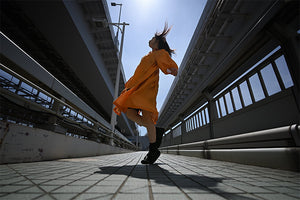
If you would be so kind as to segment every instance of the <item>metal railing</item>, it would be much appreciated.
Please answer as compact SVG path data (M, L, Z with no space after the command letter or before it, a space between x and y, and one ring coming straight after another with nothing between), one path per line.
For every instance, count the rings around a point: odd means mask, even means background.
M217 119L219 119L241 110L253 104L282 91L286 90L294 85L285 59L280 46L272 51L243 74L213 97L212 102L216 109L217 115ZM215 120L208 111L208 102L205 103L186 117L185 117L180 126L185 126L185 133L193 132L198 129L209 125L211 120ZM169 134L171 130L175 130L175 124L171 129L166 131L165 134ZM172 134L173 138L180 136L181 132L178 134Z
M59 132L68 136L71 136L82 139L86 139L101 143L109 144L109 141L112 137L115 145L122 148L136 150L136 147L129 141L115 134L114 137L111 136L111 130L104 125L96 121L87 115L79 111L67 103L51 94L13 71L2 64L0 64L1 106L1 110L0 119L16 123L33 127L49 128L50 127L45 125L51 125L59 128Z
M252 104L262 100L293 86L293 82L286 63L284 56L281 51L278 47L274 52L262 62L255 65L243 76L220 93L214 98L217 109L218 114L218 118L221 118L232 113L251 105Z
M182 155L192 156L209 159L213 159L239 163L257 165L267 167L298 171L300 170L299 160L300 150L300 134L299 130L300 126L296 124L294 125L248 133L226 137L195 142L168 146L160 148L161 152Z
M210 122L210 118L208 113L208 109L207 102L200 107L200 108L195 111L190 115L186 118L185 117L186 132L189 132L204 126L209 124Z

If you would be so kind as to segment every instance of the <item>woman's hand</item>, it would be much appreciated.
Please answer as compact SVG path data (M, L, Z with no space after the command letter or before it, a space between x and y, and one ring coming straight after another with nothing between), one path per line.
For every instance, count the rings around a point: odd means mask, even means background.
M168 70L167 68L167 73L172 74L172 75L177 76L178 70L175 68L169 68Z

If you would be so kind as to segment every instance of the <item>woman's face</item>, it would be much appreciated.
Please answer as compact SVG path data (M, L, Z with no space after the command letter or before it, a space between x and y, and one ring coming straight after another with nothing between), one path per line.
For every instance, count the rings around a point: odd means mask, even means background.
M150 46L153 50L158 49L158 39L157 41L155 37L153 37L149 42L149 48Z

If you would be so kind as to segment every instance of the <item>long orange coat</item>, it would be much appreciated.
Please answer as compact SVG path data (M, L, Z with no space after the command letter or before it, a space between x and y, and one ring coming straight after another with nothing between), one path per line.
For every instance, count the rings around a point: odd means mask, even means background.
M158 90L159 84L159 69L161 69L164 74L170 74L166 69L173 68L179 69L177 65L171 58L167 51L162 49L151 52L142 58L140 63L137 67L133 76L126 82L125 87L121 94L113 103L115 106L114 111L118 116L122 112L126 112L128 108L140 109L152 112L152 119L155 125L158 118L158 112L156 106L156 98Z

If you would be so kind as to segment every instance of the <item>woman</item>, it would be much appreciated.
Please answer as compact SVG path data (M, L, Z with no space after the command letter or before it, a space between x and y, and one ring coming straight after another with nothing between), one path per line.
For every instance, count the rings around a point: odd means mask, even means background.
M149 42L149 46L152 50L149 54L143 57L140 63L137 67L133 76L126 82L125 87L120 96L113 102L117 106L113 109L119 116L122 112L126 113L127 117L138 124L138 125L146 127L150 144L148 153L142 162L144 164L152 164L156 161L160 154L158 148L161 142L161 136L163 133L159 136L160 141L156 141L156 130L155 125L158 118L158 112L156 108L156 98L158 90L159 76L159 68L165 74L171 74L176 76L178 71L178 66L170 57L174 50L171 50L166 40L166 36L170 30L166 24L163 31L160 33L156 33L154 37Z

